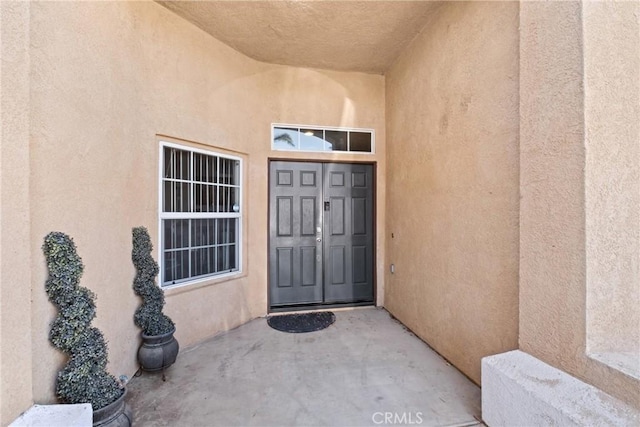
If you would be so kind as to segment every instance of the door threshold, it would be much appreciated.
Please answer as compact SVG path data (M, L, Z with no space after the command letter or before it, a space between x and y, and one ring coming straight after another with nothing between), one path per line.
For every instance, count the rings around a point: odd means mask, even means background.
M326 304L322 303L310 304L296 304L283 306L269 307L268 313L300 312L313 311L321 311L329 309L367 307L374 307L375 303L372 301L364 301L366 302L344 303L340 303Z

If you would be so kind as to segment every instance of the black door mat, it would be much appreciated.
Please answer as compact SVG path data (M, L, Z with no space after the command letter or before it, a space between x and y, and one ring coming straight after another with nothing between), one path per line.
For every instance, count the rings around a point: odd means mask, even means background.
M267 317L267 322L271 328L281 331L291 333L303 333L321 330L326 328L335 322L335 317L334 313L325 311L326 312L314 312L298 314L290 314L271 316Z

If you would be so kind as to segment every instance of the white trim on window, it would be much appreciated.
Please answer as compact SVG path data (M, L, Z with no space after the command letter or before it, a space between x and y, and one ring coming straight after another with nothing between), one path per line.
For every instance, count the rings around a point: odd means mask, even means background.
M290 151L312 153L328 153L345 154L368 155L375 154L375 129L365 128L335 127L311 125L278 123L271 123L271 149L275 151ZM316 130L324 132L328 131L347 132L348 136L346 150L311 149L301 149L299 144L294 145L292 148L277 148L275 145L275 128L283 128L303 130ZM350 151L350 133L367 133L371 135L371 147L370 151Z
M242 270L243 164L242 158L213 150L206 150L165 141L159 141L158 184L158 245L159 285L164 288L173 288L240 274ZM172 149L171 170L165 170L165 154ZM167 235L171 228L171 238ZM174 266L167 270L169 264ZM165 194L165 188L170 195Z

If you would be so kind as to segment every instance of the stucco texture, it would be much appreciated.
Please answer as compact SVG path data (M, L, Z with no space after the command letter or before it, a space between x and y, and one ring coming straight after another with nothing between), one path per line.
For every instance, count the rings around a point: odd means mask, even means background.
M21 411L32 403L31 289L30 284L32 266L29 241L30 232L29 223L30 202L29 193L29 70L30 62L29 41L29 23L30 4L26 2L0 2L0 59L0 120L1 124L0 143L0 364L0 425L7 425Z
M383 74L422 28L439 1L355 1L303 1L299 0L259 1L181 1L158 1L163 5L225 43L252 58L271 63L345 71L356 71Z
M395 273L386 272L385 306L395 316L474 381L480 382L480 359L485 356L517 348L518 314L518 3L454 2L443 5L386 75L387 151L387 264L395 264Z
M634 109L622 112L614 104L598 106L603 97L625 95L621 101L633 103L633 91L637 91L637 79L630 75L610 87L598 87L616 75L617 60L607 65L607 57L592 56L597 53L596 33L601 24L596 5L585 4L584 15L581 2L522 2L520 14L520 139L521 143L520 172L521 203L520 222L520 349L640 409L640 385L638 380L587 356L587 318L594 313L587 313L587 280L603 278L602 270L587 268L587 229L592 243L607 237L597 233L603 221L612 221L613 230L618 233L620 220L632 222L635 196L625 201L626 190L611 199L622 210L613 217L591 218L587 228L584 218L605 213L597 205L603 201L598 182L590 178L601 178L622 162L626 172L615 171L607 185L615 185L617 176L637 170L637 159L612 159L608 156L600 157L601 167L595 170L594 158L588 161L584 149L596 150L606 143L621 156L633 155L637 142L628 139L637 127L637 117L617 130L614 124L633 114ZM627 49L626 36L637 37L637 14L634 24L601 33L607 43L613 42L617 49ZM601 246L589 249L590 256L603 255L610 264L609 252ZM616 313L601 313L604 328L608 326ZM628 275L632 269L619 271L625 282L638 279ZM620 254L625 257L635 249L630 244ZM625 14L625 5L609 6ZM631 237L638 225L628 224ZM638 305L627 314L632 320ZM628 65L632 70L637 62L631 59ZM585 127L590 132L585 145ZM585 68L588 91L585 97ZM628 24L634 20L618 17ZM591 179L585 186L585 175ZM589 298L596 296L589 290ZM604 26L615 24L615 19Z
M183 348L267 313L268 165L269 158L373 162L376 167L376 297L390 312L474 381L480 382L480 358L518 348L640 409L640 380L595 354L610 353L634 355L640 344L638 322L640 231L639 143L639 2L450 2L432 5L423 31L404 50L384 76L266 64L244 56L156 2L0 2L1 69L0 214L0 425L8 424L32 403L53 403L55 375L65 358L46 340L55 311L44 291L46 268L41 248L44 236L55 229L72 235L86 266L81 284L98 294L96 325L109 341L111 373L132 376L140 334L131 317L139 302L132 291L131 227L145 225L157 245L159 140L230 152L244 160L243 271L236 276L168 290L166 312L177 322L177 337ZM290 153L271 151L270 124L281 123L372 128L376 133L376 154Z
M585 129L586 151L585 184L586 201L587 323L587 353L607 356L611 353L628 354L630 368L640 379L640 227L640 19L640 2L583 2L585 85Z
M384 255L384 191L385 173L384 80L382 76L301 69L260 63L240 54L154 2L32 2L29 21L31 68L29 85L30 179L28 194L29 210L22 212L30 222L30 234L32 326L23 328L32 340L33 365L25 361L25 368L38 380L33 383L33 402L54 403L54 379L65 358L46 341L54 310L43 291L47 272L41 249L43 236L54 229L72 235L86 267L81 283L97 294L97 318L92 323L104 332L110 351L109 370L117 376L135 374L139 330L133 323L133 312L140 302L131 289L134 271L130 258L132 226L147 226L157 246L159 139L231 151L245 160L243 273L235 277L167 291L166 313L177 323L176 336L183 348L267 313L268 157L375 162L378 175L378 264L382 270ZM372 128L376 131L376 154L291 154L271 151L270 123L276 122ZM26 407L24 401L17 401L2 414L8 422ZM17 276L23 266L19 263L3 272L3 293L7 277ZM10 393L3 376L3 397ZM380 304L384 292L378 291ZM383 279L376 284L382 289Z

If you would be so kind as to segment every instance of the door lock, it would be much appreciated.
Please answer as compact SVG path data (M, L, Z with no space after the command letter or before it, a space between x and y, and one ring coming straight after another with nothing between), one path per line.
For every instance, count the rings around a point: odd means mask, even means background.
M330 209L330 203L329 201L325 201L324 204L324 211L329 211Z
M316 238L317 242L321 242L322 240L322 238L318 237L317 236L317 240Z

